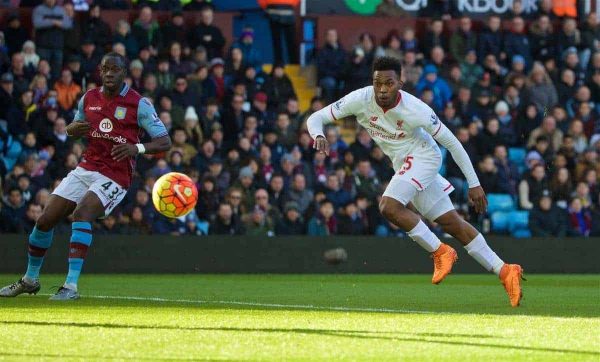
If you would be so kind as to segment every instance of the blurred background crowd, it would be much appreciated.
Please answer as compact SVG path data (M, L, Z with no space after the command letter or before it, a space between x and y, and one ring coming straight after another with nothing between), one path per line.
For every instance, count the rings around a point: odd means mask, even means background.
M385 54L402 60L404 88L431 106L462 143L478 171L483 188L490 196L490 214L476 217L468 206L466 180L450 156L446 157L441 172L455 187L452 200L463 216L489 232L509 232L516 236L577 236L600 235L600 160L600 26L595 12L577 18L557 10L551 1L540 0L537 13L524 15L518 0L504 17L493 15L477 22L457 12L450 1L430 1L440 6L429 8L426 31L405 27L401 32L390 22L388 35L379 40L366 31L357 39L340 39L335 28L329 29L312 56L320 96L311 97L308 109L300 109L301 102L284 61L298 63L294 31L298 1L282 1L273 13L268 1L260 1L279 40L286 39L287 47L274 46L275 62L266 66L254 42L254 29L247 25L230 40L214 22L214 4L201 0L178 2L160 0L131 3L117 0L93 2L22 1L20 6L32 6L31 28L26 28L19 13L5 15L0 24L0 123L1 232L30 232L52 190L78 163L86 143L66 137L65 129L83 92L99 85L98 65L104 52L114 50L129 59L128 84L153 102L174 143L167 154L139 156L134 181L124 202L108 217L98 221L94 232L135 234L330 235L350 234L401 235L379 214L378 201L393 173L389 162L364 129L358 129L351 120L325 129L332 150L329 157L314 152L305 122L308 116L346 93L370 84L372 59ZM181 219L166 219L152 207L151 190L155 179L169 171L185 172L197 182L200 197L194 212ZM104 9L136 7L135 20L121 19L112 28L102 19ZM383 1L377 9L378 16L403 15L394 1ZM172 9L168 21L158 23L152 11ZM184 13L197 10L197 23L185 22ZM342 137L342 126L353 126L352 138ZM56 232L70 232L67 220ZM458 23L451 32L447 27L449 20Z

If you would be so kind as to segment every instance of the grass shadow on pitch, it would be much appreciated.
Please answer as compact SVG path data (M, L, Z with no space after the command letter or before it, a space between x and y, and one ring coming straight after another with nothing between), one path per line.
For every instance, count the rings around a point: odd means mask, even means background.
M576 354L600 357L600 352L584 350L553 348L534 347L518 345L511 345L486 342L486 338L498 338L498 336L482 334L442 333L411 333L396 331L373 331L351 330L321 329L293 328L250 328L228 327L193 327L150 325L136 325L105 323L68 322L22 321L0 321L0 324L13 325L90 328L129 329L173 330L192 331L239 332L284 333L291 333L337 337L382 340L402 342L412 342L432 344L440 344L456 346L492 348L530 351L535 352ZM482 343L457 340L461 338L472 339L481 339Z

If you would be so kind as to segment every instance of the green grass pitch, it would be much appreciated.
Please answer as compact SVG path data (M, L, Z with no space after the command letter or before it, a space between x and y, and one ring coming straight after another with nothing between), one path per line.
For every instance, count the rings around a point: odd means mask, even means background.
M63 276L42 276L42 295L0 300L0 360L228 360L293 361L551 361L600 361L600 277L596 275L529 275L524 285L524 299L520 308L510 308L506 295L497 278L492 275L452 275L439 286L430 285L430 275L83 275L80 286L82 300L64 303L47 301L52 286L62 284ZM0 286L14 281L17 275L0 275Z

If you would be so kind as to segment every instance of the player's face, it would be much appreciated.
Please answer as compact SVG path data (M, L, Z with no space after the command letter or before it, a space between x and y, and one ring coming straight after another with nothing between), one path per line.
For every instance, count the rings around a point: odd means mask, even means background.
M373 84L376 102L381 108L390 108L396 100L399 91L401 87L401 83L398 76L394 70L386 70L384 71L375 71L373 75Z
M100 71L104 87L108 90L112 92L119 90L121 86L124 81L126 74L125 69L125 65L118 57L105 57L102 61Z

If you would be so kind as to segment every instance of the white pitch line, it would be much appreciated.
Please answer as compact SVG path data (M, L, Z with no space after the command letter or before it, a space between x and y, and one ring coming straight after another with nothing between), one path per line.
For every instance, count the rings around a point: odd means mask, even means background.
M88 295L83 295L82 299L90 298L95 299L138 301L145 301L165 303L201 304L237 305L261 307L282 308L304 309L311 310L334 311L361 312L392 313L417 314L454 314L456 313L412 310L402 309L380 308L342 307L344 306L323 306L292 304L266 303L253 302L233 301L207 300L175 299L170 299L155 297L116 296ZM37 294L44 296L51 296L54 294Z

